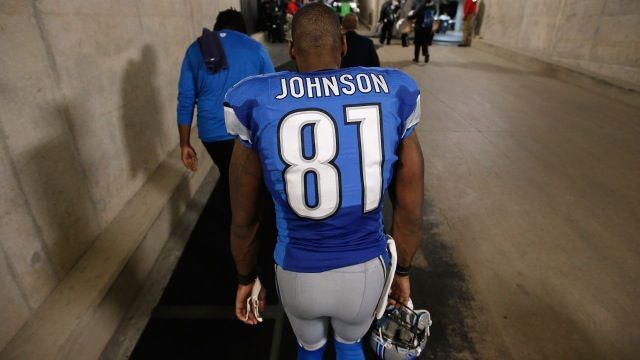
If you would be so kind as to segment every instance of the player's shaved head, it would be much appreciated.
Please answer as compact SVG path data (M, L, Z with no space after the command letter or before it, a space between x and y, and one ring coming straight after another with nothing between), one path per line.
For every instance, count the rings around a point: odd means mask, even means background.
M307 56L313 54L321 54L330 51L336 54L341 52L341 35L340 21L338 15L329 7L321 3L312 3L301 8L294 16L292 22L292 35L293 47L296 53Z

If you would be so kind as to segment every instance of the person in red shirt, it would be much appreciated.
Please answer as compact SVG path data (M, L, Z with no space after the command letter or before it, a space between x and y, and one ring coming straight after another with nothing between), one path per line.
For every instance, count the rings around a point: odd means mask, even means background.
M465 0L464 5L464 23L463 38L462 43L457 46L468 47L471 45L472 35L472 31L474 23L476 13L477 9L477 0Z
M288 3L287 10L287 14L291 15L295 15L297 13L298 9L298 5L296 1L294 0L290 0Z

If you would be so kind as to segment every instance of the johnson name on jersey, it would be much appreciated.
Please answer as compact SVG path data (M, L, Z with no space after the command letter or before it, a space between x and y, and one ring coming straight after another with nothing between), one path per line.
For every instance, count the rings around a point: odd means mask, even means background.
M351 68L306 73L282 72L251 77L240 82L227 92L225 102L225 120L228 132L238 138L246 146L256 151L261 160L265 182L274 199L278 232L278 239L274 256L277 264L287 270L302 272L319 272L360 263L381 255L386 250L386 240L382 225L381 205L388 186L392 178L398 144L411 133L420 119L420 91L415 81L399 70L378 68Z

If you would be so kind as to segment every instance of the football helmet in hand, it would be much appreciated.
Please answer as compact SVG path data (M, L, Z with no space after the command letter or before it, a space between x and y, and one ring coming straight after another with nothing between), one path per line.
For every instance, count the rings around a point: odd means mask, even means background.
M371 346L381 360L405 360L416 359L425 348L429 334L429 328L432 324L430 313L426 310L414 310L407 306L403 305L399 307L389 306L382 317L374 322L371 333Z

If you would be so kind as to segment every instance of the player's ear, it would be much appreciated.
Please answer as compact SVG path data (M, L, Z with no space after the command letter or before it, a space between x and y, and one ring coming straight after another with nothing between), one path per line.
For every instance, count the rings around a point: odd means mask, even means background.
M341 57L344 57L346 54L348 49L346 40L346 36L344 35L342 35L341 38Z
M294 49L293 42L291 39L289 42L289 53L292 60L295 60L295 53Z

